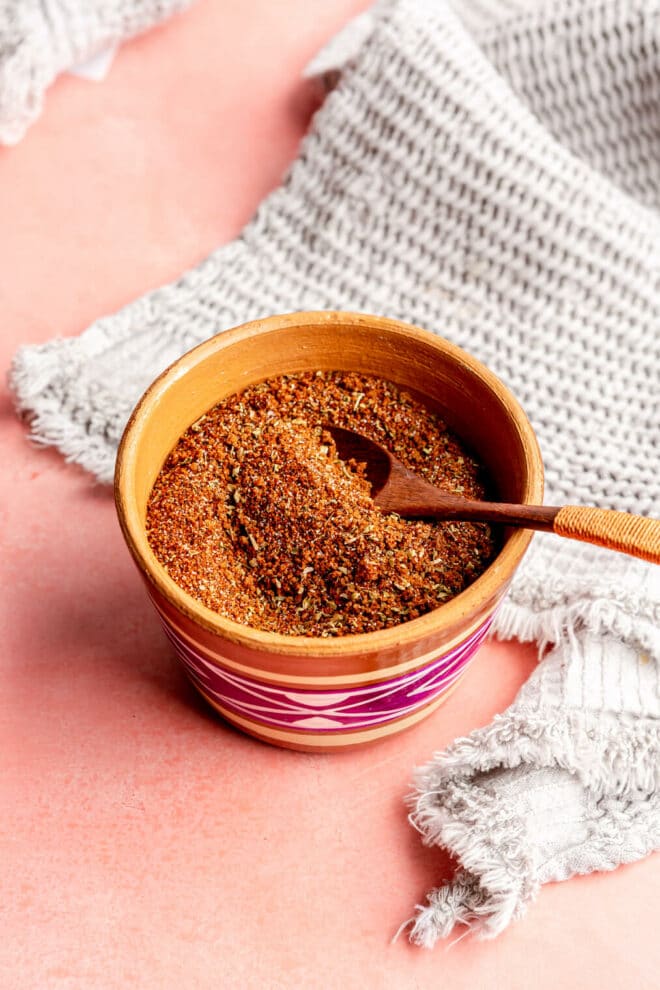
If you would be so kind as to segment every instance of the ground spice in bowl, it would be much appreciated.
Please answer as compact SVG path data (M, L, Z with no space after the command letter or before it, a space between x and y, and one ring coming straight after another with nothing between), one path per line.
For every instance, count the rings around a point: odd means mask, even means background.
M482 469L434 411L392 383L362 373L321 371L271 378L223 400L193 424L177 442L156 479L147 505L146 531L154 553L180 588L228 619L259 629L285 634L328 637L379 630L416 618L455 596L480 575L495 554L496 544L488 524L407 520L381 513L374 505L360 465L342 463L323 422L354 429L386 446L409 468L452 493L483 499L487 489Z

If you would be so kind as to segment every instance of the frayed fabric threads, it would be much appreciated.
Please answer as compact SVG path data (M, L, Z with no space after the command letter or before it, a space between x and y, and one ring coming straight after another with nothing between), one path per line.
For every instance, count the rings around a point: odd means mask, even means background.
M382 0L313 62L310 71L333 77L333 85L283 185L269 196L239 237L177 280L96 323L79 337L18 352L10 375L19 408L30 418L35 439L55 446L104 481L111 480L118 438L139 395L155 376L186 349L231 326L273 313L308 309L346 309L380 314L425 326L461 345L487 364L518 396L538 435L546 469L547 504L588 504L657 516L660 503L660 409L660 175L658 171L660 0L497 0ZM537 642L540 663L509 709L432 758L417 774L410 816L426 842L447 848L460 865L452 882L432 892L411 923L411 939L427 947L453 932L493 938L524 913L545 883L634 861L660 846L660 567L538 533L495 621L496 635Z
M61 72L96 55L111 46L142 33L188 5L192 0L73 0L0 0L0 145L13 145L20 141L28 128L40 116L46 90Z
M425 948L432 948L439 938L448 938L457 926L465 926L467 930L464 934L473 934L475 921L485 927L485 918L489 918L489 927L495 935L507 922L509 915L505 907L499 918L488 898L475 880L463 871L456 875L451 883L432 892L429 896L427 905L418 907L416 916L411 922L410 940ZM487 913L483 910L487 907Z
M428 905L419 908L410 933L412 940L428 946L449 934L449 923L469 924L472 933L481 938L492 938L524 913L543 883L565 879L577 873L607 870L646 855L660 845L660 724L657 716L626 710L625 698L629 696L633 708L640 705L641 692L632 690L632 680L641 669L650 671L649 709L657 702L657 657L644 663L633 649L621 658L622 644L612 637L594 641L586 632L572 632L543 660L512 706L489 725L452 744L417 773L411 816L425 843L448 848L462 867L451 882L430 894ZM613 708L597 705L592 695L590 712L575 693L576 665L580 692L593 675L620 692ZM585 659L591 670L580 665Z
M419 906L410 931L410 940L430 948L437 939L448 937L456 925L464 925L480 937L494 937L522 912L524 905L535 896L538 886L525 840L525 823L503 807L491 791L465 779L446 782L436 787L423 775L419 776L417 797L413 801L412 819L427 844L440 845L450 850L461 865L451 882L430 893L426 906Z

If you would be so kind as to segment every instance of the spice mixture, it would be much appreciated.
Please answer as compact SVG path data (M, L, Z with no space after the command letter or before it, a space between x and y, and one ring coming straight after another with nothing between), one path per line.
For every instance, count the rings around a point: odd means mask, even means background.
M329 637L382 629L422 615L459 593L483 571L496 549L490 528L484 524L406 520L380 512L374 505L360 464L341 462L324 422L353 429L383 444L409 468L450 492L483 499L485 491L480 468L434 412L390 382L354 372L313 372L270 379L224 399L187 430L168 457L154 485L147 508L147 532L153 551L177 584L208 607L230 619L260 629L287 634Z

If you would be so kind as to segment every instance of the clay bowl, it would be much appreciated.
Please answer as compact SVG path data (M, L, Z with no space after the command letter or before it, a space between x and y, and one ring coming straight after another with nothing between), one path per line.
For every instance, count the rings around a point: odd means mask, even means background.
M541 503L544 473L535 434L517 401L488 369L457 347L426 331L381 317L330 311L294 313L255 321L219 335L182 356L150 386L133 413L120 444L115 477L116 505L122 530L168 636L196 688L227 721L255 737L280 746L311 751L333 751L362 745L405 730L431 714L456 686L483 639L533 534L523 530L504 531L501 550L486 571L460 595L424 616L386 630L334 638L318 638L272 634L235 623L211 611L178 587L153 555L145 534L146 505L152 485L168 453L184 430L223 397L271 376L313 370L354 370L385 377L415 393L440 410L448 425L467 443L487 467L501 501Z

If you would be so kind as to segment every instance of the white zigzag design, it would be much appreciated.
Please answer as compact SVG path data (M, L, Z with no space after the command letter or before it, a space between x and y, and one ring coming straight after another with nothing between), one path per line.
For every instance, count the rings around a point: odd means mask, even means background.
M213 696L218 702L247 716L258 717L277 725L307 727L341 728L352 722L352 727L365 726L403 716L417 709L435 693L439 697L454 683L463 672L468 660L486 634L489 623L485 624L461 644L431 665L432 674L429 678L429 665L385 684L362 687L343 694L309 692L309 701L304 693L287 692L283 689L260 684L215 666L178 635L161 615L165 632L184 662L191 677L203 691ZM233 697L217 688L217 679L255 698L255 703ZM411 703L389 708L382 707L386 699L402 692ZM414 695L427 695L422 701L411 701ZM285 716L301 716L294 721L287 721ZM369 711L376 703L380 703L377 711Z
M166 632L180 653L184 655L187 663L194 656L215 676L264 702L268 702L271 695L270 707L253 705L222 694L223 699L234 706L250 707L257 711L271 711L273 715L278 714L312 713L319 710L315 704L306 709L299 703L288 704L283 699L289 697L285 691L265 685L256 685L252 682L227 671L220 671L176 635L172 630L166 628ZM428 667L391 683L359 689L347 696L355 699L345 706L324 708L324 714L342 716L349 719L353 714L350 709L359 709L401 692L405 687L423 679L428 673ZM444 658L434 677L406 691L408 696L421 693L428 694L432 689L449 686L455 679L466 653L476 637L471 637L463 647ZM220 693L210 677L195 664L194 668L202 681L205 690L220 698ZM328 701L335 697L331 694Z

